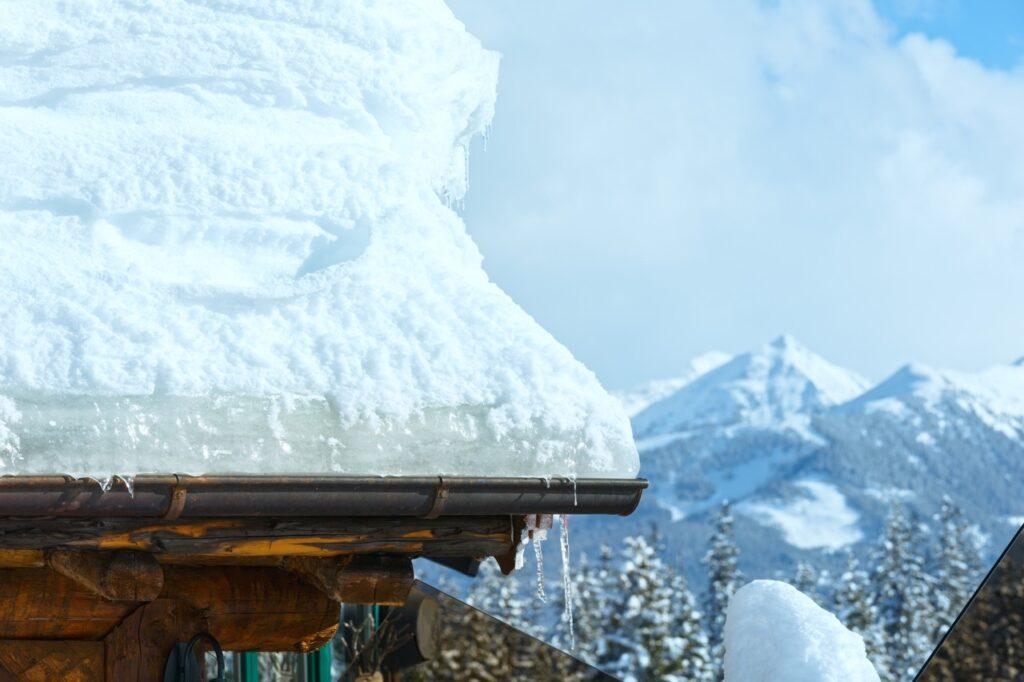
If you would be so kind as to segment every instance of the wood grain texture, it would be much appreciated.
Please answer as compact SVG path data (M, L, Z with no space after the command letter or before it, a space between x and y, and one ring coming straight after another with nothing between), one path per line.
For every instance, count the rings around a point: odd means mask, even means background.
M84 641L46 641L0 640L0 680L20 680L28 682L95 682L104 678L104 646L102 642Z
M404 604L414 578L411 560L407 557L400 557L376 555L351 555L337 558L285 557L282 566L300 576L307 582L332 598L343 603L398 605Z
M128 550L110 552L88 551L49 550L46 555L47 565L59 573L77 582L106 600L146 602L154 600L161 592L163 585L163 570L151 554Z
M230 650L306 651L317 648L331 637L338 624L339 597L351 603L399 604L404 601L412 581L412 565L406 557L359 557L286 569L275 567L253 566L165 566L163 586L157 601L176 601L187 605L206 617L211 632ZM101 639L140 606L136 601L109 601L91 589L52 570L43 568L0 569L0 639Z
M195 557L324 556L355 554L384 554L414 556L485 557L509 553L514 545L511 518L507 516L481 517L445 517L433 520L402 517L302 518L272 519L247 517L174 521L132 518L62 518L32 519L0 518L0 550L135 550L157 554Z
M330 640L338 626L339 602L397 604L404 602L413 578L411 558L417 556L482 558L513 553L516 535L510 516L404 518L226 518L171 521L137 518L0 518L0 640L27 642L56 639L45 647L26 644L23 654L15 647L0 650L0 676L24 677L42 670L40 679L91 679L98 657L96 648L77 648L102 639L104 675L107 680L158 680L171 645L206 629L228 650L312 651Z
M332 637L338 625L340 605L321 591L294 574L279 568L232 566L210 567L166 566L163 597L179 599L188 603L206 618L210 631L221 643L225 650L310 651L320 647Z
M98 598L93 591L47 568L23 568L19 569L0 569L0 639L100 639L137 607L135 602L114 602Z
M42 567L45 566L45 556L42 550L31 549L21 550L0 549L0 567L17 568Z
M103 642L105 650L105 680L112 682L153 682L162 679L164 667L168 656L176 643L188 641L194 634L207 630L207 621L199 611L181 601L166 599L158 599L136 609L105 637Z

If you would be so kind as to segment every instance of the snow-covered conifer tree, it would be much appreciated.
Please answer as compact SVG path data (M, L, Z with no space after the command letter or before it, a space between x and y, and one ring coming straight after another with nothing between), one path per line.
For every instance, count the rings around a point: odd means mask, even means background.
M912 679L926 659L934 643L928 621L930 610L928 581L923 569L923 559L920 553L920 535L902 507L898 503L893 505L886 523L884 535L873 559L872 583L883 643L882 651L877 661L883 677L894 680Z
M480 564L479 573L470 590L466 600L476 608L502 620L515 628L529 632L530 626L526 618L528 603L519 593L519 583L515 576L503 576L495 560L487 560Z
M712 673L710 651L701 613L696 604L696 599L690 591L682 571L675 570L670 564L666 564L666 571L673 596L671 615L678 653L675 657L681 662L680 675L684 680L707 680ZM657 555L663 557L665 552L664 540L657 525L652 522L649 535L650 543Z
M601 546L601 561L596 565L590 562L585 555L580 558L571 578L572 588L571 592L575 638L575 649L572 653L594 666L601 658L606 645L605 641L610 617L610 597L609 590L611 550L608 546ZM557 646L566 650L570 648L567 634L568 626L564 610L564 591L559 591L555 601L560 615L552 641Z
M696 601L680 571L674 576L672 586L673 599L672 618L673 627L679 642L678 658L681 662L680 675L683 680L701 681L711 679L713 668L708 640L701 614L696 605Z
M671 570L658 556L652 544L642 536L626 537L618 580L618 594L613 604L606 649L600 666L624 680L682 680L683 663L682 659L683 639L674 632L677 626L673 619L676 597L673 593L674 577Z
M838 578L833 594L832 611L848 629L860 635L864 640L868 658L874 662L880 661L883 648L877 610L873 601L874 597L869 575L860 565L853 553L848 550L845 568Z
M932 600L935 625L933 637L936 641L945 633L972 595L978 581L972 541L970 536L971 528L963 518L959 509L947 495L943 500L936 519L938 523L938 545L931 572L934 577Z
M732 595L739 586L741 578L738 566L739 551L733 538L733 518L729 501L723 501L719 510L714 531L711 537L709 551L703 559L708 568L709 588L705 600L705 618L713 670L712 678L718 680L723 678L722 663L724 659L723 633L728 604Z
M819 577L817 572L813 566L804 561L799 561L796 568L791 584L802 593L819 603L820 600L818 594L818 585Z

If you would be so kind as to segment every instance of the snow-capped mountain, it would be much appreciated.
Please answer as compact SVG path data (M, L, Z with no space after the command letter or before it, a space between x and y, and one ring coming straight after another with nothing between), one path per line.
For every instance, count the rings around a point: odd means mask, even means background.
M723 364L733 358L730 354L719 351L709 351L692 359L684 370L676 377L645 382L625 391L619 391L614 394L620 401L631 418L645 409L650 405L672 394L701 375Z
M634 435L642 444L646 439L674 436L684 437L697 431L718 430L728 435L743 427L804 429L810 416L824 408L839 404L861 394L868 386L868 382L857 374L834 365L807 349L790 336L784 335L755 351L744 353L688 383L672 394L646 408L633 418Z
M977 373L937 370L917 363L905 366L856 399L835 408L814 421L814 428L827 444L815 453L811 465L821 474L839 481L852 499L862 498L862 506L868 505L864 495L884 500L899 498L922 510L930 510L943 494L951 495L965 511L994 532L993 540L1012 529L1006 519L1017 516L1024 507L1018 492L1024 479L1024 367L1017 365L996 366Z
M930 422L940 432L952 427L951 415L971 414L993 429L1013 439L1024 432L1024 366L1018 364L993 367L975 374L937 370L921 364L907 364L878 385L840 408L841 412L877 413L905 423L923 427ZM922 430L917 439L927 442L933 442L936 435Z
M847 548L865 554L876 539L889 506L898 500L927 523L944 495L950 495L989 540L986 552L996 553L1009 538L1024 510L1019 491L1024 479L1024 361L973 373L938 370L910 363L873 387L855 372L834 365L785 335L754 351L744 353L688 381L633 416L633 427L641 452L642 472L652 483L635 524L658 519L669 542L695 570L690 548L706 542L709 516L722 500L729 499L738 513L737 527L751 577L787 570L798 558L823 563L838 562L834 551Z

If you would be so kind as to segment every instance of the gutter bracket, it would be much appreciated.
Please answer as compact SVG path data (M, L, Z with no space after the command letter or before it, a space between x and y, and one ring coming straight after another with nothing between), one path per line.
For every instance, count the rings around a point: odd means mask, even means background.
M163 516L164 520L175 520L180 517L185 505L187 494L187 490L182 483L179 474L174 474L175 484L172 489L168 507Z
M439 476L437 485L435 489L431 507L423 518L428 519L435 519L441 516L447 499L449 494L448 485L443 476Z

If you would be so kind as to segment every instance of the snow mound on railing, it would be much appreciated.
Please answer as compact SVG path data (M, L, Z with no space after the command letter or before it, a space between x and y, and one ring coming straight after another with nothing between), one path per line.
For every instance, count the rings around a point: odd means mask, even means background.
M764 682L785 680L789 682L878 682L879 676L866 656L864 642L860 636L846 629L837 618L817 605L814 601L786 583L769 580L756 580L737 590L730 601L725 627L725 678L727 682Z

